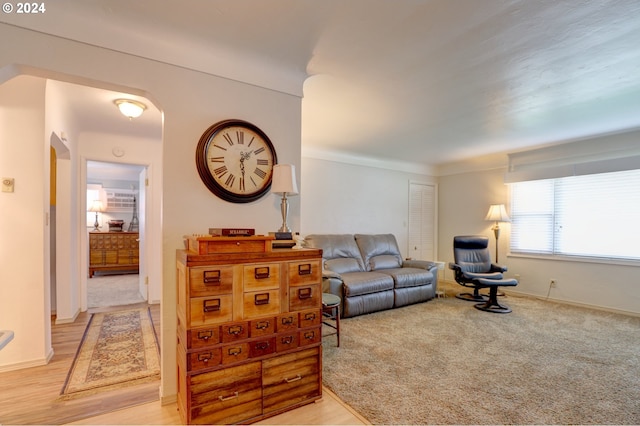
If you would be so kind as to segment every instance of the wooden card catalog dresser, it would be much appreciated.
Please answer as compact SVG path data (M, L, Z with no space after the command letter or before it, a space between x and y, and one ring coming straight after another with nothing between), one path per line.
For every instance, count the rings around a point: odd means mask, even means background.
M89 278L93 277L95 271L139 271L139 232L89 232Z
M272 236L235 237L207 237L187 237L188 250L177 250L177 320L178 409L184 424L218 424L251 423L292 409L322 398L321 302L322 298L321 273L321 249L271 249Z

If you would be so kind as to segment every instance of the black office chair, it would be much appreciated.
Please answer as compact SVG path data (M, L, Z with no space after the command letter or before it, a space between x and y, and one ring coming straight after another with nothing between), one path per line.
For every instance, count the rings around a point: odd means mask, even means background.
M507 268L491 262L490 252L488 248L489 238L482 236L456 236L453 241L454 253L454 263L449 263L449 268L454 271L456 282L465 287L474 288L474 293L462 293L455 296L461 299L480 302L474 305L477 309L497 313L508 313L512 311L508 306L498 303L497 296L497 289L501 286L516 286L519 282L514 279L505 279L503 275ZM478 292L484 288L489 288L489 296L483 295Z

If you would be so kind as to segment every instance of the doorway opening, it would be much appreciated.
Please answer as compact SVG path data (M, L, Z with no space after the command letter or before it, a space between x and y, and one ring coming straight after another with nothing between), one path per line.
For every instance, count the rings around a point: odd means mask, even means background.
M95 161L87 161L87 227L89 234L89 258L87 288L87 305L88 309L138 304L148 301L148 291L144 276L140 271L146 271L146 260L140 244L146 222L145 217L140 217L139 201L146 199L145 192L146 167L141 165Z

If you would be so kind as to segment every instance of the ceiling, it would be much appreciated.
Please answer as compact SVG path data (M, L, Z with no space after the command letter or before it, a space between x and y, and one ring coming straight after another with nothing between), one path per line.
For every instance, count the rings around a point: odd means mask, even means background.
M516 151L535 146L560 143L595 135L640 129L640 3L636 0L211 0L137 0L131 3L118 0L58 0L46 3L47 13L27 20L15 14L1 14L1 21L298 95L303 95L302 145L306 152L335 152L393 161L436 165L488 154ZM131 123L109 124L111 129Z

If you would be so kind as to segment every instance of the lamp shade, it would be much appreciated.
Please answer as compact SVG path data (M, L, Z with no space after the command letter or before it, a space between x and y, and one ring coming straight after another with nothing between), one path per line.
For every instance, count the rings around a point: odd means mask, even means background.
M495 204L491 205L485 220L489 221L500 222L509 222L511 221L506 211L504 204Z
M88 211L91 212L102 212L104 211L104 207L102 201L98 200L94 200L91 205Z
M279 164L275 165L274 164L271 191L275 193L290 195L294 195L298 194L298 189L297 185L294 165L286 164Z

